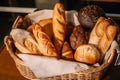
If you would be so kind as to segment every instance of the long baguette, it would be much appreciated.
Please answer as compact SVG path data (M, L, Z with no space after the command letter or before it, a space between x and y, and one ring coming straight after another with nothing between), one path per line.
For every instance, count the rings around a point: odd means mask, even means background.
M60 54L61 52L62 47L65 40L65 32L66 24L65 15L65 11L64 6L60 3L59 2L55 4L53 12L53 35L54 33L53 41L58 53Z

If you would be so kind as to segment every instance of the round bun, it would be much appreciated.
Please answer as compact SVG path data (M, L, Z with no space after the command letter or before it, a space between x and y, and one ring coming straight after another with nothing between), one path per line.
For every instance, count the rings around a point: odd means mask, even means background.
M96 5L88 5L84 7L79 10L78 15L78 19L81 25L82 26L86 28L92 29L94 26L97 20L100 16L104 16L105 18L105 13L103 9Z
M100 53L98 49L93 45L87 44L82 45L78 46L78 47L75 52L74 56L75 60L81 62L89 64L94 64L98 62L99 62L100 58Z

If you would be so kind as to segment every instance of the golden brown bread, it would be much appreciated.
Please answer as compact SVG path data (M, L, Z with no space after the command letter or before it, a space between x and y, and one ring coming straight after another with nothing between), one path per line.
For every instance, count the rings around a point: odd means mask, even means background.
M47 34L43 32L41 27L37 24L31 29L33 30L33 34L37 42L38 42L41 54L42 54L46 56L51 56L58 57L57 51L56 50L50 39Z
M39 21L38 23L42 28L42 29L50 38L52 41L53 35L53 31L52 22L52 18L48 18L50 19L44 19Z
M65 30L66 26L65 13L64 6L60 3L59 2L55 4L52 17L53 19L52 23L53 21L53 35L54 33L53 41L58 53L61 53L61 51L63 44L65 40Z
M47 24L52 23L52 18L47 18L49 19L43 19L38 22L38 24L42 27L43 27Z
M39 46L33 38L25 38L24 40L24 44L25 46L31 53L36 54L41 54L40 51Z
M39 24L42 29L42 31L46 33L52 41L53 35L52 23L52 19L50 17L49 19L45 19L41 20L38 22L36 23ZM36 25L34 24L30 25L27 29L28 31L32 33L32 28Z
M73 51L68 42L65 41L63 45L62 52L62 58L69 60L74 60L74 58Z
M99 62L100 58L100 54L99 50L93 45L86 44L82 45L78 46L78 47L75 52L74 56L75 60L81 62L89 64L94 64L98 62Z
M15 46L20 52L25 53L31 53L27 48L16 41L15 40L13 41Z

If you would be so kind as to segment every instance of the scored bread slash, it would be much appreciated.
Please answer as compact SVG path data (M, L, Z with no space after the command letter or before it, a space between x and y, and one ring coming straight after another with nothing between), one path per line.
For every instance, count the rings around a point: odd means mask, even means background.
M39 46L36 41L31 38L25 38L24 43L25 46L31 53L36 54L41 54L39 47Z

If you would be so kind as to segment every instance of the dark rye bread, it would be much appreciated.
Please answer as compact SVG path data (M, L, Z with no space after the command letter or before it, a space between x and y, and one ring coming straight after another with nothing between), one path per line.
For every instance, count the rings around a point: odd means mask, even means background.
M105 17L105 13L103 9L96 5L88 5L82 8L78 11L78 19L82 27L89 28L87 29L92 29L94 26L98 18L101 16Z

